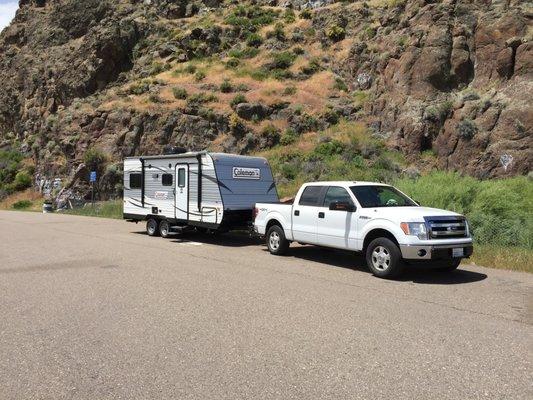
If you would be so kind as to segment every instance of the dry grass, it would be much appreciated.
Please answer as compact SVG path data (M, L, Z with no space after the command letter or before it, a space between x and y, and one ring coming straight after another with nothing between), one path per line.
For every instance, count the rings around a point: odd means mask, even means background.
M533 273L533 251L528 249L516 247L502 247L490 245L474 245L474 255L470 258L472 259L464 261L467 263L472 262L473 264L491 268L510 270Z
M27 201L31 202L31 206L23 210L26 211L42 211L42 206L44 199L41 194L31 189L27 189L27 190L20 192L15 193L9 196L0 202L0 209L7 210L14 210L14 204L21 201Z

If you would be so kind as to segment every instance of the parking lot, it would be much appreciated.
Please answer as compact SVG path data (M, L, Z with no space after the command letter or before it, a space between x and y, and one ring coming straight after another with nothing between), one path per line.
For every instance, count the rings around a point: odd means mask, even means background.
M356 255L308 246L293 246L286 257L273 257L259 241L240 235L205 236L193 233L166 239L147 237L142 226L122 221L49 214L0 212L0 398L5 399L386 399L532 399L533 275L467 266L451 274L419 270L410 271L398 281L376 279L364 268L364 260Z

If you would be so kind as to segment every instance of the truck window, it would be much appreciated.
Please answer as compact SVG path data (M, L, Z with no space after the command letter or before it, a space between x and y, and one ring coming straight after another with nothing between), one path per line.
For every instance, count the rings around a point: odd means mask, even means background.
M345 188L332 186L328 188L327 192L324 199L323 206L329 208L330 204L334 202L340 202L347 203L353 206L353 202L349 194Z
M162 185L165 186L172 186L173 184L173 175L171 174L163 174L162 177Z
M322 188L321 186L307 186L304 190L299 201L299 205L314 206L318 206L318 203L320 195Z
M130 173L129 175L130 189L140 189L142 185L142 177L141 173Z
M417 204L393 187L373 185L371 186L354 186L350 188L363 208L386 207L418 206Z

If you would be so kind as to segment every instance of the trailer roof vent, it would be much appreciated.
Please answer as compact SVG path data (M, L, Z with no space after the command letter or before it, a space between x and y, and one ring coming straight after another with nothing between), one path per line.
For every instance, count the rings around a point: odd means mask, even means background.
M187 153L187 149L183 148L184 147L172 146L166 146L163 150L163 154L165 155L180 154Z

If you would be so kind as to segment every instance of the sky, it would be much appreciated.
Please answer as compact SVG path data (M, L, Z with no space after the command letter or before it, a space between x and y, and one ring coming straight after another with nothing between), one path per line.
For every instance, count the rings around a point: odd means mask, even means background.
M0 31L4 29L11 21L15 15L15 13L18 8L18 0L0 0Z

